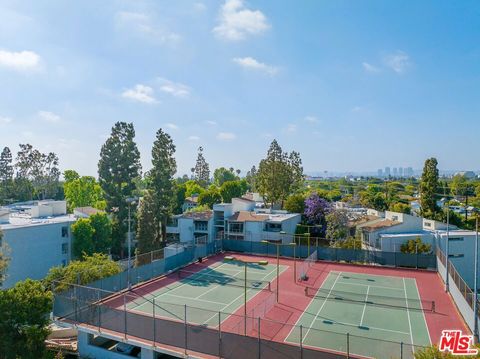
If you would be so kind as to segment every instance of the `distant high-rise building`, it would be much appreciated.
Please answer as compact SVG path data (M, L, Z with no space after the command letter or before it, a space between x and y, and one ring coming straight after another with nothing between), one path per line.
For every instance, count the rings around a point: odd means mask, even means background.
M394 167L393 170L393 177L397 177L398 173L398 171L396 167Z
M409 167L405 169L405 177L412 177L414 176L414 172L412 168L413 167Z
M404 176L404 171L402 167L399 167L398 172L398 177L403 178Z
M378 177L381 177L379 178L383 177L383 170L382 169L378 169L377 172Z
M385 172L385 177L389 177L390 175L390 167L385 167L384 174Z

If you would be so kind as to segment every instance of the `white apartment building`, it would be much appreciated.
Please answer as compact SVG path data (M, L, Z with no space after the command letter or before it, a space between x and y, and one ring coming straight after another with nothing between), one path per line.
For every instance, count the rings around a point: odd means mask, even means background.
M3 288L9 288L17 282L28 278L35 279L41 279L45 277L51 267L68 264L71 259L71 249L72 239L70 226L76 219L72 216L67 214L65 201L40 201L16 204L0 209L0 228L4 234L2 243L10 259Z
M288 240L286 235L282 237L281 231L290 234L295 233L296 226L301 220L301 215L290 213L286 211L273 210L260 208L256 206L256 201L245 198L234 198L231 203L222 203L213 205L213 211L193 212L187 212L173 217L167 227L167 235L170 240L177 240L181 242L185 242L207 236L209 242L216 238L245 240L249 241L274 240Z

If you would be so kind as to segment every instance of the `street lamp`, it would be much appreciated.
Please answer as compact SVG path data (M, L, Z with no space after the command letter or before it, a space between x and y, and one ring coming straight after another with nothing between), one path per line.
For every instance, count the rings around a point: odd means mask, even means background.
M445 287L445 291L448 292L449 290L449 206L447 201L444 203L447 204L447 220L446 239L446 251L445 249L446 255L445 254L446 259L446 272Z
M248 261L229 256L224 257L225 262L226 261L237 261L243 264L244 266L244 334L246 337L247 319L247 268L249 264L255 264L264 266L268 265L268 261L264 260L256 261Z
M276 275L277 279L276 294L276 301L278 304L279 300L279 286L280 280L279 271L279 267L280 247L283 246L294 246L295 249L296 244L297 243L293 242L286 244L280 243L270 242L266 240L262 240L261 243L266 244L272 244L276 246L277 250L277 264ZM294 270L294 274L296 277L296 270ZM294 255L295 257L295 252Z
M478 284L477 286L478 277L477 279L478 273L478 236L479 232L478 229L479 215L479 211L476 207L475 211L476 217L476 226L475 242L474 251L475 249L474 260L474 299L473 297L474 302L473 305L475 322L474 320L474 332L475 342L479 343L478 342L479 336L478 322L477 317L478 306L477 302L478 298Z
M131 237L131 206L136 203L137 198L133 197L129 197L131 198L126 198L126 202L128 205L128 261L127 278L128 288L130 291L131 287L130 273L131 267Z

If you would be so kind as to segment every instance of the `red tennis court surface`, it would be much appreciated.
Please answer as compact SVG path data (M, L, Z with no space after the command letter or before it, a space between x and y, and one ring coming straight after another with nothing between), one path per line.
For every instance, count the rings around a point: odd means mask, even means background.
M200 289L197 279L180 278L176 272L155 279L135 287L126 295L119 294L104 301L104 305L119 310L125 308L134 315L153 316L174 322L181 323L185 321L193 325L199 325L225 334L230 333L256 338L266 342L270 341L292 346L301 345L314 350L325 348L333 357L348 350L343 347L336 348L317 345L313 342L292 342L291 338L287 339L314 299L305 294L305 288L320 289L331 273L357 273L365 275L414 279L417 285L419 298L423 301L435 301L435 311L423 311L432 344L438 344L443 329L459 329L465 332L469 332L450 297L444 290L443 283L436 272L417 270L388 268L377 266L369 266L320 262L314 263L308 271L308 281L295 281L294 259L280 258L281 274L278 282L275 276L276 272L276 258L232 253L224 253L206 259L201 263L196 263L184 268L200 277L205 273L218 275L219 271L227 280L230 274L241 282L244 273L224 266L224 256L232 256L240 260L257 262L264 259L270 263L266 269L256 268L248 268L249 273L254 279L271 281L271 291L261 285L257 288L248 288L247 321L244 317L243 288L239 285L226 284L222 281L201 284ZM384 338L369 338L371 345L377 345ZM300 275L300 261L296 262L296 278ZM164 302L162 298L175 298L174 302ZM277 288L279 288L279 301L274 300ZM210 355L196 354L202 358ZM192 296L188 290L196 290ZM156 345L163 345L159 340ZM163 330L159 326L156 331ZM197 340L203 340L200 335ZM145 342L145 337L139 340ZM171 294L174 289L176 294ZM323 314L328 317L328 312Z

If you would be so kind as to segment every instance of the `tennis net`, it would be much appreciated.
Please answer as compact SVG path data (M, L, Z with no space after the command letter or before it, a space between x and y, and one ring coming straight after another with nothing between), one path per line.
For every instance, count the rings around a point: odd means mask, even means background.
M317 298L335 301L341 301L353 303L359 303L368 305L401 308L424 311L428 311L435 312L435 301L429 300L423 300L404 298L384 296L374 295L369 295L362 293L349 292L318 288L306 287L305 292L308 297Z
M177 272L179 278L184 279L188 279L189 281L196 282L223 285L242 287L245 287L245 280L240 278L224 275L213 274L198 272L193 272L186 270L180 270ZM246 286L251 289L263 290L265 289L271 292L271 283L270 281L251 279L247 279Z
M315 250L314 252L309 255L305 260L301 262L300 271L300 279L302 280L306 278L307 278L309 269L314 265L318 257L317 251Z

